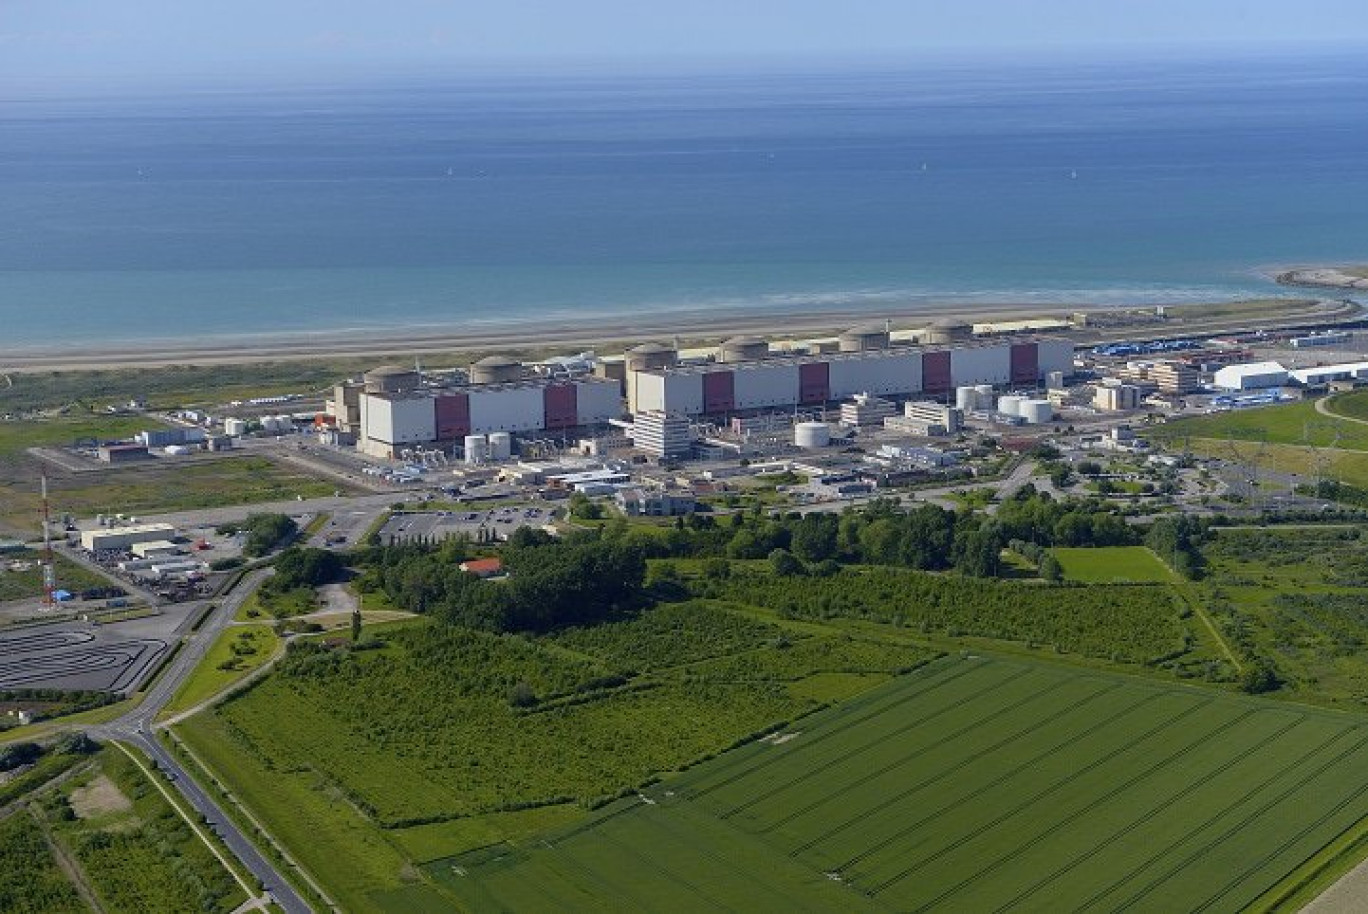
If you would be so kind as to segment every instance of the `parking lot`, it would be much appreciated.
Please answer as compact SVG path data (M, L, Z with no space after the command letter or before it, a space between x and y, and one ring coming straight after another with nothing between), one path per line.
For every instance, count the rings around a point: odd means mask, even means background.
M464 535L476 542L507 538L515 530L523 526L542 526L552 521L555 509L542 507L511 506L476 510L460 510L394 514L380 530L380 539L383 544L410 541L438 542L453 536Z

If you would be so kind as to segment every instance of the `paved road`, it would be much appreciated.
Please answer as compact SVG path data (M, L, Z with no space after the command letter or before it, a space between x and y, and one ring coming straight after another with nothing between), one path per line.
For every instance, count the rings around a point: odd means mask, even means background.
M229 623L240 606L265 577L266 571L257 571L245 576L234 592L213 611L198 631L190 635L139 706L114 721L89 730L96 739L115 739L138 746L172 777L172 784L192 807L209 821L232 853L267 889L280 906L290 914L311 914L312 909L285 880L272 863L264 858L212 797L205 793L155 737L153 721L170 700L183 681L203 658L209 647Z

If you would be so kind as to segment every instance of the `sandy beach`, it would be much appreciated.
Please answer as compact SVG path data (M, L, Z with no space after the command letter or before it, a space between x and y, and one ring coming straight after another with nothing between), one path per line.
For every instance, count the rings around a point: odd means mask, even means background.
M366 332L317 332L207 339L201 342L190 339L153 340L137 343L87 343L58 348L22 348L0 353L0 371L15 373L64 370L98 370L190 364L203 365L357 357L402 357L510 350L573 350L593 347L610 354L635 343L678 336L684 343L716 340L740 333L762 334L771 338L835 333L862 322L891 320L895 329L911 329L950 315L979 323L1069 316L1076 308L1003 303L951 309L944 306L907 309L798 311L789 313L732 311L678 311L644 315L627 325L621 318L586 319L570 324L560 320L513 322L461 331L454 327Z
M856 324L890 321L894 330L914 329L950 316L977 324L1066 319L1076 313L1153 312L1153 307L1087 306L1015 303L946 305L860 310L812 309L781 313L766 309L675 311L641 315L640 319L626 324L621 318L585 318L570 324L562 319L485 324L473 329L409 327L385 331L320 332L185 339L73 344L67 347L19 348L0 353L0 373L13 374L60 371L90 371L192 365L198 366L372 358L402 361L504 351L531 357L588 350L614 355L640 342L678 340L684 346L712 344L737 334L757 334L774 341L834 335ZM1290 321L1322 322L1346 319L1359 311L1336 300L1288 299L1286 310L1259 309L1238 317L1225 310L1231 303L1214 303L1212 320L1204 320L1191 303L1169 307L1170 315L1181 316L1181 326L1188 332L1235 323L1266 327Z

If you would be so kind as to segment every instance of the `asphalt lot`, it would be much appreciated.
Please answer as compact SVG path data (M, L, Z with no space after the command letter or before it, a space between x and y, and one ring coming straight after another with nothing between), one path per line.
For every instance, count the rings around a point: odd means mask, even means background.
M523 526L541 526L551 522L553 509L539 506L518 506L512 507L394 514L378 532L382 544L414 540L438 542L453 536L464 535L477 542L492 535L500 539L506 538L515 530Z
M178 629L188 621L190 613L173 610L155 615L105 624L73 621L6 629L0 636L0 689L39 689L100 690L129 693L137 688L178 638Z

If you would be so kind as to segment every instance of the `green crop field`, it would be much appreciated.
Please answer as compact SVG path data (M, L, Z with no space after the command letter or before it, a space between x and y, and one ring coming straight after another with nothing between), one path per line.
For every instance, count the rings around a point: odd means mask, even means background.
M727 749L738 742L884 682L926 661L931 652L903 641L882 642L808 624L763 620L720 602L694 601L659 606L633 619L538 639L492 635L420 621L369 630L385 639L384 647L352 652L321 649L295 651L250 691L177 726L176 731L211 770L253 809L349 911L431 910L438 890L403 877L414 865L501 840L524 837L583 818L587 808ZM517 707L509 696L521 683L536 700L530 707Z
M1060 563L1066 579L1083 583L1165 583L1173 580L1173 574L1154 553L1144 546L1122 546L1122 547L1076 548L1055 547L1051 551Z
M497 845L427 865L428 876L478 911L741 910L753 911L1242 910L1273 891L1286 876L1368 814L1368 787L1359 774L1368 762L1368 723L1359 718L1034 663L957 657L943 660L851 702L806 719L777 738L750 744L599 811L589 820L529 842Z

